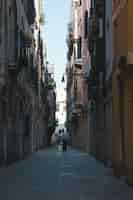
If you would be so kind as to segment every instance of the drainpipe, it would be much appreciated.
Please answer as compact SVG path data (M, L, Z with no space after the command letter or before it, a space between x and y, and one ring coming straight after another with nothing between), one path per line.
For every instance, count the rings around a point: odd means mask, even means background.
M4 160L4 164L7 164L7 134L8 128L8 122L7 124L6 128L4 125L3 129L4 127L3 136L3 144ZM3 21L4 25L4 34L6 39L7 37L7 0L3 0L4 6L3 13L4 17ZM7 49L8 43L7 45L8 40L4 39L4 66L6 70L5 73L6 76L5 76L7 80ZM5 109L6 114L5 121L7 120L7 123L8 121L7 119L8 115L8 107L6 102L6 111ZM8 94L8 89L7 87L6 94L5 96L8 97L7 94L8 96L7 92ZM5 125L5 123L3 124Z
M121 156L123 168L125 168L125 122L124 115L125 117L124 108L124 82L123 80L119 80L120 96L120 118L121 134Z
M39 107L40 105L40 72L41 68L40 64L41 66L40 59L40 28L39 30L39 36L38 34L39 39L38 37L39 43L39 55L38 56L39 60L38 73L38 89L39 103Z

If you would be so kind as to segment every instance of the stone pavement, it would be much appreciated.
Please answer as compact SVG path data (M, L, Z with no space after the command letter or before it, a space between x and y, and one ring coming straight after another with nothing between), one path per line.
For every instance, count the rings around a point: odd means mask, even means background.
M7 168L0 169L0 199L3 200L133 200L133 190L123 183L111 176L108 170L104 168L102 164L97 162L86 154L81 152L75 151L70 150L66 153L57 152L56 150L45 150L34 154L32 157L27 160L18 162Z

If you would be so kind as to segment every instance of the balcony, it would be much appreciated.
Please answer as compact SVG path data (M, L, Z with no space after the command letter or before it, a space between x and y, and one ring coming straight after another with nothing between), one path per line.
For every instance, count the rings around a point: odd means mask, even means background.
M74 62L75 67L79 69L82 69L83 63L83 62L82 58L76 58Z
M12 76L17 76L17 74L21 71L23 67L27 67L28 65L28 57L27 56L23 56L22 58L22 56L18 58L13 60L9 60L8 63L8 73Z
M73 117L80 117L81 115L84 110L84 104L74 100L72 100L71 107L71 109L70 109Z
M8 66L8 71L12 70L10 71L15 70L16 70L17 67L17 63L13 62L15 63L9 63Z
M77 108L75 105L72 110L72 117L80 117L82 112L80 108Z
M19 60L15 59L17 60L13 62L9 61L8 66L8 74L12 80L16 80L18 75L22 70L23 68L28 66L28 58L26 57L21 57L19 58L17 59ZM28 73L27 74L28 76Z

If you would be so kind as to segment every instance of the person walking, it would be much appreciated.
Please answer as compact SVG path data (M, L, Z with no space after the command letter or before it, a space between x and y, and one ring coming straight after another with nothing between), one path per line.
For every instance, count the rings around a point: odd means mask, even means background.
M64 152L67 151L67 139L63 128L62 130L62 134L63 140L62 138L63 144L63 150Z
M61 137L62 131L60 128L59 132L57 144L58 144L58 151L62 151L62 145L61 143L62 141L61 142L62 138L61 140L62 135Z

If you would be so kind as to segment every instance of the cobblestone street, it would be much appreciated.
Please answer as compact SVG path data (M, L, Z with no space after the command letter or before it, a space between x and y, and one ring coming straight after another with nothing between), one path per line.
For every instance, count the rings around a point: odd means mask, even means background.
M56 150L45 150L34 154L32 157L25 161L21 161L6 168L0 169L0 196L1 200L65 200L107 200L133 200L133 190L123 183L116 179L111 176L109 170L105 169L102 164L96 162L95 160L84 153L70 150L66 153L57 152Z

